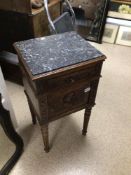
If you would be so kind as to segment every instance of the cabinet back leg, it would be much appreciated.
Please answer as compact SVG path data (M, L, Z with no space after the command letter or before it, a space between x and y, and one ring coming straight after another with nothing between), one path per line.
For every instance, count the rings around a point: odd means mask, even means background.
M49 152L49 139L48 128L48 124L43 124L45 125L40 125L41 130L44 144L44 148L45 152Z
M92 107L86 107L84 117L83 127L82 134L83 135L85 136L87 132L87 128L89 121L91 113L91 111Z

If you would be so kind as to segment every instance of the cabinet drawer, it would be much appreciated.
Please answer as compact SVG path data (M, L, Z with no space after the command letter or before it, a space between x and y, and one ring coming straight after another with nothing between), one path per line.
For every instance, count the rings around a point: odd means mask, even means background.
M79 108L84 108L86 105L88 101L89 91L90 93L90 88L89 84L82 87L79 87L75 89L70 89L66 88L62 90L58 91L60 92L52 93L48 94L48 111L49 121L51 117L52 118L53 118L70 111L74 111L75 113L75 109L77 110Z
M48 90L54 90L60 88L69 87L71 85L79 83L86 82L91 79L99 76L100 74L101 68L101 64L97 64L92 66L91 66L86 69L82 70L66 75L65 75L55 78L48 80L47 83Z

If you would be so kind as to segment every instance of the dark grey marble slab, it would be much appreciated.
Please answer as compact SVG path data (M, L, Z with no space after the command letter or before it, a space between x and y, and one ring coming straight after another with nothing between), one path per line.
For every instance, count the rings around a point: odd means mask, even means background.
M28 66L32 74L35 75L55 70L64 67L71 65L72 65L85 61L99 57L103 55L102 53L92 46L85 40L75 32L69 32L61 34L55 35L33 39L28 40L15 43L15 45L23 56L23 58Z

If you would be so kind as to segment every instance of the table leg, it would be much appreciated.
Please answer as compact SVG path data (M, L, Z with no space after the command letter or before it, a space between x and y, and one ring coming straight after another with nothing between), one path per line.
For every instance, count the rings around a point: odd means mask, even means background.
M32 105L26 92L27 91L24 91L27 98L28 103L31 114L32 119L32 123L35 125L37 122L35 113Z
M40 126L41 128L42 135L44 144L44 148L45 152L49 152L49 140L48 136L49 138L48 133L48 124L45 124Z
M88 107L90 106L86 107L84 117L83 127L82 134L83 135L85 136L87 132L87 128L89 121L91 113L91 111L92 107Z
M34 112L34 110L32 106L32 105L28 99L28 102L31 114L32 118L32 123L35 125L37 123L36 116Z

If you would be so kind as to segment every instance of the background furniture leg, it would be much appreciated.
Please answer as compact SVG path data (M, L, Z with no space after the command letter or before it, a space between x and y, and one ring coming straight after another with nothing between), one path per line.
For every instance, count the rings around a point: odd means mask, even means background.
M27 91L24 91L27 98L28 103L30 110L32 119L32 123L35 125L37 122L35 113L32 105L26 92Z
M87 108L86 106L84 117L83 127L82 134L83 135L85 136L87 132L87 128L89 121L91 113L91 111L92 107L88 106Z
M10 112L3 108L2 102L2 98L0 93L0 123L7 137L15 144L16 148L15 152L14 153L11 157L3 167L0 171L0 175L5 175L9 173L9 172L13 167L21 155L23 151L23 142L21 138L16 132L13 126L10 116Z
M41 128L42 135L44 144L44 148L45 152L49 152L49 144L48 131L48 124L45 124L40 126Z

